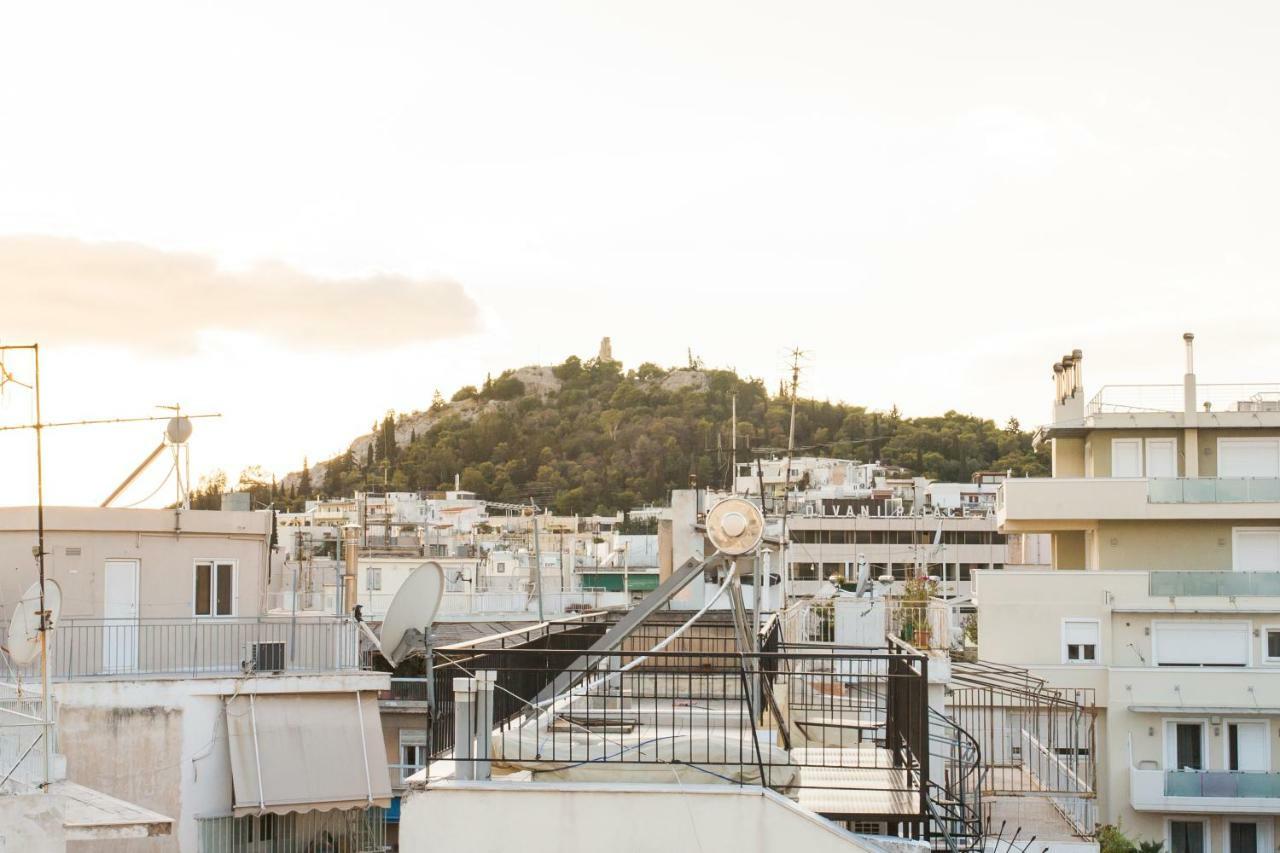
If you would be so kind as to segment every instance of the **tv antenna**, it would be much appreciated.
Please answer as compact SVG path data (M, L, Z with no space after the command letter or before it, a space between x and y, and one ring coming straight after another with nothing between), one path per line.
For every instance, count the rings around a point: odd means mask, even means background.
M186 415L182 413L180 404L168 405L158 405L157 408L172 411L174 415L126 419L133 421L167 421L164 434L160 443L119 485L99 506L108 507L168 448L174 461L171 471L175 476L177 504L184 509L190 509L190 468L189 441L193 430L192 419L221 417L217 414Z

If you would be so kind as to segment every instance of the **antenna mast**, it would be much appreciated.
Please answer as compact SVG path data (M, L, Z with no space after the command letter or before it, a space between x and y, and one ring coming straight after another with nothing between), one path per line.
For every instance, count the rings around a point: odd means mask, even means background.
M791 405L786 466L784 481L783 505L781 521L781 534L780 555L783 580L782 602L785 607L791 584L791 569L787 556L789 535L787 525L792 464L795 445L795 430L798 383L801 367L801 360L806 354L798 348L793 348L789 354L791 359L791 380L790 387Z

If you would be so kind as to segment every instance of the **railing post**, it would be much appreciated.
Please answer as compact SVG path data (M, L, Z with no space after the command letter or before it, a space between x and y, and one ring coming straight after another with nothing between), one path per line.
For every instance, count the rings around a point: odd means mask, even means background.
M472 780L475 768L472 763L472 756L476 686L476 679L469 677L455 677L453 681L454 703L454 743L453 750L455 769L455 780Z
M490 670L476 672L476 710L477 726L475 734L475 748L474 753L476 760L474 778L480 780L489 780L491 771L490 759L494 713L494 694L497 672Z

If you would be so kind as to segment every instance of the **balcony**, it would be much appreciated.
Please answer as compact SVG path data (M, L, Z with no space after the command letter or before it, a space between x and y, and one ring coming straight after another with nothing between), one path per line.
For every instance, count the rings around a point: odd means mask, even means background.
M1155 478L1147 480L1149 502L1156 504L1280 502L1280 478L1268 477L1250 477L1246 478Z
M1163 479L1086 477L1082 478L1030 478L1005 480L997 494L997 523L1011 532L1083 529L1100 520L1266 519L1280 517L1280 478L1225 478Z
M1138 811L1154 811L1168 813L1230 814L1280 814L1280 773L1221 771L1169 771L1131 766L1130 790L1132 807Z
M327 673L359 670L358 631L353 619L336 617L220 618L128 619L64 618L56 625L49 647L51 677L58 680L217 676L238 675L245 672L276 673ZM39 660L16 669L25 679L39 679Z
M1151 571L1149 575L1149 594L1154 597L1185 597L1280 596L1280 572L1214 571Z

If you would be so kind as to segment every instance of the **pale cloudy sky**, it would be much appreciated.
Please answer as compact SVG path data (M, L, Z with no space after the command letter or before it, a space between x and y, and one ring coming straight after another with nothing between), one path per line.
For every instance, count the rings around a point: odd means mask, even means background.
M689 347L707 362L776 381L791 345L811 352L804 391L922 415L950 408L1033 424L1048 410L1050 363L1074 346L1084 348L1086 383L1181 380L1181 331L1197 331L1200 372L1205 381L1279 380L1280 142L1280 8L1273 3L644 2L121 3L7 3L0 12L0 342L42 341L47 418L143 415L172 400L225 418L196 425L195 471L259 463L280 473L336 451L386 409L410 410L507 366L592 354L604 334L625 364L682 362ZM48 500L98 503L159 439L158 426L49 431ZM0 433L0 504L32 499L30 436ZM21 421L30 403L13 387L0 400L0 421ZM144 498L163 472L158 470L125 500Z

